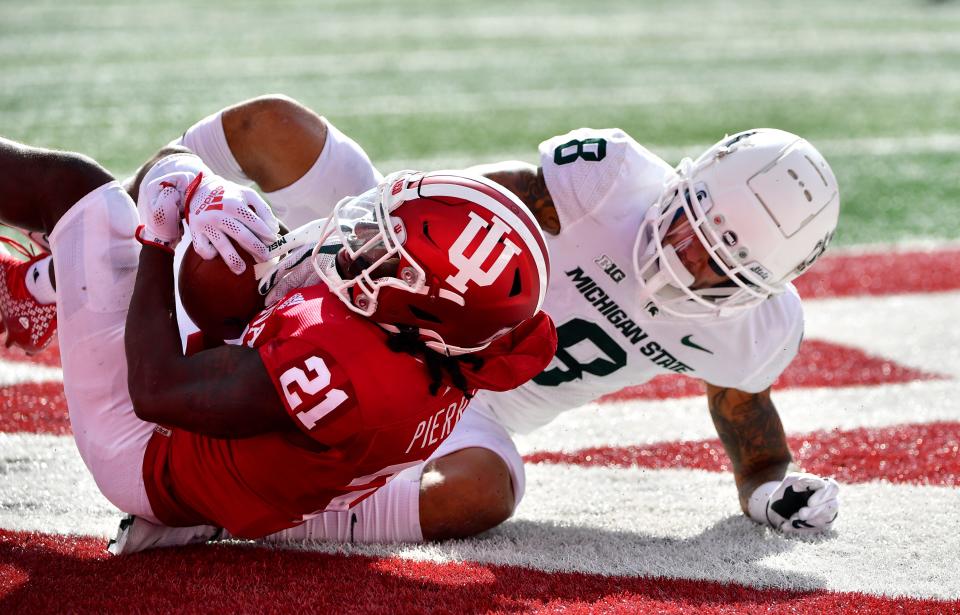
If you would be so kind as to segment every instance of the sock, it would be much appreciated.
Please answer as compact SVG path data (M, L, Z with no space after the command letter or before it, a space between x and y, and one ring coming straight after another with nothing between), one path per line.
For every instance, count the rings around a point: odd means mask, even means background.
M423 541L419 518L420 465L402 473L382 488L353 508L342 512L327 512L310 519L299 525L265 537L262 541L279 543L320 541L346 543L419 543Z
M29 293L41 304L48 304L56 302L56 292L50 278L50 268L52 265L52 256L49 255L44 258L37 260L28 267L26 273L26 287Z

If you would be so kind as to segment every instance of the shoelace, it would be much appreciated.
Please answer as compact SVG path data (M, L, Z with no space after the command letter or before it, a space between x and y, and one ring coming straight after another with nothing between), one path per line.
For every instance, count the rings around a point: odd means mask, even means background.
M28 296L25 275L21 274L23 270L35 261L47 255L36 253L16 240L5 236L0 236L0 243L10 247L27 259L12 266L7 277L7 283L12 295L16 297Z
M13 248L22 255L28 259L34 258L37 254L33 249L28 248L18 241L12 238L0 235L0 242ZM5 224L0 223L0 226L4 226L8 228L15 228Z

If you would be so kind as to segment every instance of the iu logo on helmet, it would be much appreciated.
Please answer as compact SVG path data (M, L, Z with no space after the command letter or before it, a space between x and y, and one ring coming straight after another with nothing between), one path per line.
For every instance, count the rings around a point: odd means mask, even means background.
M467 226L449 249L448 256L452 265L458 269L458 274L447 276L445 282L463 294L467 291L467 284L472 281L479 286L487 286L493 284L504 270L513 256L520 254L520 250L515 243L502 237L510 231L510 227L495 215L489 223L473 211L469 211L470 220ZM467 248L484 229L489 229L476 250L468 257L465 253ZM503 249L488 270L484 270L483 265L489 258L497 245L502 245Z

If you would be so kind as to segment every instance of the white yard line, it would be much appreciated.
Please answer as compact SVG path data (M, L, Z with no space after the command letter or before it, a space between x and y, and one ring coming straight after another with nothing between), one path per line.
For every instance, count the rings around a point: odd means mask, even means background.
M842 521L834 533L820 538L787 538L750 522L739 511L731 477L692 470L652 470L533 466L528 469L527 495L515 518L492 532L471 540L420 546L354 546L307 545L308 549L406 558L440 562L471 561L528 567L548 571L573 571L609 575L663 576L788 589L851 591L880 595L954 599L960 597L960 571L954 563L960 549L960 536L954 530L957 511L960 507L960 490L876 483L843 486Z
M945 374L960 379L960 328L955 320L960 313L960 291L951 292L828 299L805 303L805 334L808 338L827 340L858 348L870 354L894 360L902 364L934 373Z
M115 531L120 514L100 493L81 459L71 436L0 433L0 527L13 530L38 531L50 533L108 536Z
M53 367L43 366L27 362L19 362L0 360L0 386L9 386L29 382L62 381L62 369Z

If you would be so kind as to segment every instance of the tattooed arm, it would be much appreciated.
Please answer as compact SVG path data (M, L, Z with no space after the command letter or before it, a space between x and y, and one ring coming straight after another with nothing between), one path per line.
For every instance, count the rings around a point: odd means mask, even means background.
M707 393L711 416L721 441L732 464L742 510L747 514L747 504L750 496L757 487L769 481L780 481L791 468L792 457L788 447L782 423L770 397L770 389L754 394L728 388L722 388L707 384Z
M515 194L530 210L534 215L544 232L553 235L557 235L561 229L554 203L545 183L542 169L533 165L518 161L506 161L498 163L474 166L467 170L482 175L500 184Z

